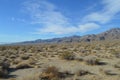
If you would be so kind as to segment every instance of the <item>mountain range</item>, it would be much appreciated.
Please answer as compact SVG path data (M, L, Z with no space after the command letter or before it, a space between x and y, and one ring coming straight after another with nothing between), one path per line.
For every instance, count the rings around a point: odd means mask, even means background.
M86 42L97 41L112 40L120 39L120 28L113 28L111 29L106 31L98 34L91 34L83 36L76 36L76 35L68 37L56 38L48 39L42 40L44 39L39 39L32 41L28 41L16 43L19 44L30 44L45 43L62 43L77 42L84 42L82 41Z

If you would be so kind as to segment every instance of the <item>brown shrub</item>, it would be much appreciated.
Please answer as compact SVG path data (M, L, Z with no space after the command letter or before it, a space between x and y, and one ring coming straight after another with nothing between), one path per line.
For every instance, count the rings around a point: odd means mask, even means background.
M60 55L61 58L64 59L68 60L72 60L76 57L75 56L73 53L66 51L61 54Z
M8 75L8 70L10 65L9 62L5 61L7 62L1 61L0 62L0 77L7 77Z
M53 80L53 79L57 80L55 79L59 80L60 76L60 73L59 73L57 68L53 66L51 67L49 67L44 70L43 71L41 75L40 76L41 79L44 80L44 79L47 80Z
M29 55L23 54L25 55L21 55L21 59L25 60L29 59Z
M80 70L77 72L76 73L77 76L81 76L89 74L89 71L85 70Z
M88 65L99 65L100 63L100 59L96 58L89 58L91 59L87 59L86 62Z
M7 69L3 69L0 65L0 77L7 77L8 75L8 70Z

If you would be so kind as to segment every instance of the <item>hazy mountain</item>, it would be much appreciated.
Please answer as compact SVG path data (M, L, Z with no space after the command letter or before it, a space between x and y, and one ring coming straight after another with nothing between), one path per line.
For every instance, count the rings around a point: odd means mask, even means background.
M26 44L37 43L59 43L63 42L61 43L66 42L79 42L81 37L82 36L70 36L70 37L56 38L43 40L42 39L38 39L34 41L30 41L20 42L25 44L28 43Z
M98 34L93 34L82 36L74 36L59 38L48 39L44 40L40 39L33 41L28 41L18 43L20 44L26 44L41 43L62 43L66 42L64 43L68 42L66 43L73 42L78 42L85 41L86 42L95 41L110 40L120 39L120 28L113 28L109 30Z

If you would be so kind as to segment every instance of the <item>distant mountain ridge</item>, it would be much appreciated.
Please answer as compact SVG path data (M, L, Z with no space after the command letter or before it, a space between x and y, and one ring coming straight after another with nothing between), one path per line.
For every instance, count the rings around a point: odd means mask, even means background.
M24 44L29 43L27 44L32 43L54 43L67 42L79 42L79 41L81 37L82 36L71 36L69 37L64 37L60 38L46 39L47 40L38 39L33 41L29 41L21 42L22 43L26 43Z
M83 42L81 41L87 42L96 41L111 40L120 39L120 28L113 28L109 30L98 34L93 34L82 36L74 36L59 38L47 39L45 40L39 39L32 41L28 41L18 43L20 44L27 44L42 43L62 43L77 42Z
M0 42L0 44L9 44L6 42Z

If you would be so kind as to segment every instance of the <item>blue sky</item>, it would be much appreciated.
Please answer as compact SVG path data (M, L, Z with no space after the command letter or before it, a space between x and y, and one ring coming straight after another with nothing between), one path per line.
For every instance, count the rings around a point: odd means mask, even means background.
M76 35L80 35L80 36L88 34L96 34L104 31L114 27L120 27L120 0L0 0L0 42L15 42L32 40L39 39L45 39L59 37L69 36Z

